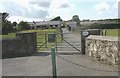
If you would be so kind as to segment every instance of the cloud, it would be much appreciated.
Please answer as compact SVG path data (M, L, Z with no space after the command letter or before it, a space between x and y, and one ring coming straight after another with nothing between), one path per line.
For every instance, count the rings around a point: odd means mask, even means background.
M62 8L67 8L71 6L68 4L63 4L59 7Z
M104 2L101 2L95 5L94 8L98 15L99 15L105 11L108 11L109 9L109 4L108 6L107 2L103 1Z
M36 4L41 7L48 8L49 8L50 4L50 2L30 2L30 4L35 4L36 6Z
M110 12L110 8L114 6L108 6L112 4L109 4L109 1L114 1L112 0L92 0L92 2L89 0L2 0L2 3L0 0L0 11L4 12L4 11L9 13L11 18L12 17L19 19L18 18L20 17L21 20L22 18L26 20L27 18L29 19L33 19L46 20L51 19L57 16L62 16L60 17L64 20L69 20L71 19L73 15L77 15L89 18L90 17L94 17L96 16L92 16L94 15L94 13L97 14L95 13L103 15L103 13L105 13L104 16L105 16L107 12L108 14L108 10L111 14L112 17L113 12L115 12L113 7L111 11ZM85 2L89 2L90 6L90 8L88 5L88 7L84 5ZM93 14L93 15L91 14L91 16L88 15L89 12L90 9ZM87 13L84 12L88 11ZM112 2L115 3L115 2L116 1ZM84 2L83 3L83 4L80 3ZM93 7L95 9L93 10ZM94 11L95 11L96 12L92 12ZM83 12L83 16L82 14ZM96 3L98 4L95 4ZM16 16L18 17L15 17Z
M16 4L17 3L11 2L9 3L5 3L5 5L3 4L1 4L1 9L0 10L3 12L7 12L11 15L17 15L22 14L22 11L21 6ZM24 7L23 9L25 9ZM17 7L17 8L16 9L16 7Z
M0 11L4 12L8 12L11 18L12 16L12 18L16 16L18 17L16 18L20 17L20 20L23 16L23 19L29 18L30 19L43 19L41 20L51 19L57 16L61 16L64 19L68 19L69 17L69 20L71 16L70 14L74 7L73 8L73 4L70 3L69 0L33 0L35 1L31 0L12 0L6 1L8 0L3 0L1 4L0 2Z
M61 16L61 18L65 20L70 19L71 19L71 15L72 17L71 13L73 13L74 7L73 3L69 3L71 2L68 0L52 0L48 11L49 13L49 17L47 18L53 18L57 16Z
M19 23L21 21L26 21L33 22L33 20L36 21L42 21L42 20L34 18L27 18L19 16L12 16L7 19L10 20L12 22L14 22L15 21Z
M118 9L118 4L120 1L120 0L116 0L113 6Z
M118 7L118 16L120 19L120 2L119 0Z
M4 12L8 12L10 15L11 16L20 16L28 18L40 18L42 19L47 18L45 17L49 15L47 9L45 8L49 6L47 5L50 3L45 2L45 4L42 2L37 3L39 4L32 4L27 0L19 0L21 1L8 2L4 4L2 4L4 3L0 4L2 9L0 9L0 10Z

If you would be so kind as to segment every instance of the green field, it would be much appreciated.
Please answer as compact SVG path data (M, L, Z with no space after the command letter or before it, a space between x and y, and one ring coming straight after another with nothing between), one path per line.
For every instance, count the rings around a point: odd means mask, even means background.
M0 35L0 38L12 38L16 37L15 33L8 33L8 35Z
M58 31L58 29L46 29L46 30L25 30L25 31L21 31L21 32L36 32L37 33L37 48L39 48L38 50L40 50L41 51L42 50L43 51L43 50L49 50L56 45L56 42L61 42L62 41L61 38L59 36L61 36L59 31ZM48 42L48 34L54 33L57 34L58 36L56 36L55 42L50 42L50 43ZM16 37L16 34L15 33L10 33L8 35L0 35L0 37L2 37L2 38L13 38ZM44 44L44 45L43 44ZM43 46L42 46L43 45ZM41 48L40 48L41 47Z
M106 36L119 37L120 37L120 29L108 29L104 30L103 32L103 35L105 35L105 31L106 31Z
M39 33L43 34L47 33L45 34L50 33L57 32L57 30L55 29L49 29L45 30L30 30L20 31L23 32L36 32L38 34ZM16 37L15 33L8 33L8 35L0 35L1 38L12 38Z
M103 29L103 36L109 36L116 37L120 37L120 29ZM80 28L79 28L72 29L73 32L78 33L81 31ZM106 30L106 35L105 33ZM86 28L86 30L87 30L87 29Z

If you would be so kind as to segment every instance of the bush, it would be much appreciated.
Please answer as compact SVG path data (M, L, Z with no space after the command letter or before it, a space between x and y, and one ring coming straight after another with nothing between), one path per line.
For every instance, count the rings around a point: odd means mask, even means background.
M12 25L10 21L3 21L2 26L2 34L7 34L15 31L15 30Z
M29 30L30 29L30 25L26 22L22 21L18 24L18 29L21 30Z

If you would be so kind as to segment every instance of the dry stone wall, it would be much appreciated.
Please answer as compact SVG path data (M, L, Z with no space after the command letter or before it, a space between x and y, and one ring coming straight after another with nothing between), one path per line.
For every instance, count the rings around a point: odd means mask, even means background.
M120 44L120 41L118 41L118 37L113 37L101 36L95 35L91 35L87 37L86 40L85 47L86 45L85 49L86 51L86 55L90 56L98 60L99 61L105 62L109 64L119 64L120 51L119 53L118 49Z

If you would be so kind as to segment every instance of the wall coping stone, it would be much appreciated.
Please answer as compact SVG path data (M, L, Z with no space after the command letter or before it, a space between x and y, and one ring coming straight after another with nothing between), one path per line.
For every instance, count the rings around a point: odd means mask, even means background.
M17 40L21 38L19 37L15 37L13 38L4 38L0 39L0 40L4 41L2 40Z
M92 31L97 30L101 30L99 29L87 29L85 30L80 30L83 31L91 31L94 30Z
M119 38L120 40L120 37L116 37L106 36L95 35L91 35L86 38L87 39L92 39L101 40L112 41L120 41Z
M37 32L18 32L15 34L28 34L35 33Z

